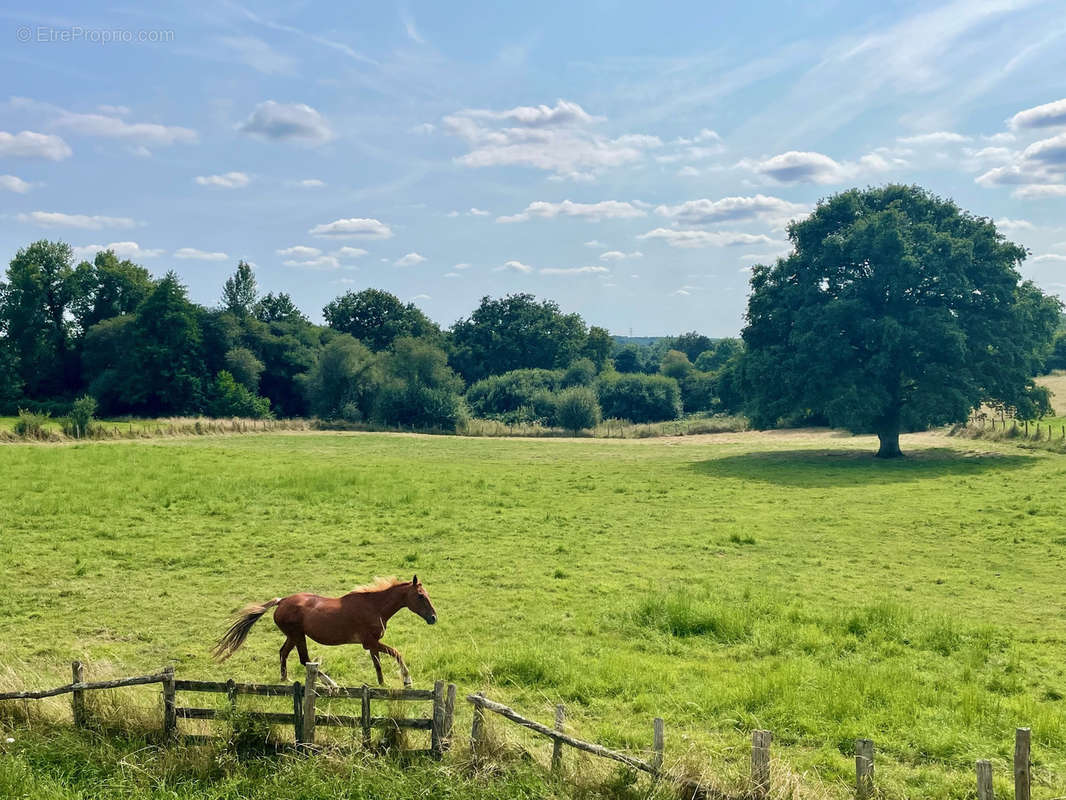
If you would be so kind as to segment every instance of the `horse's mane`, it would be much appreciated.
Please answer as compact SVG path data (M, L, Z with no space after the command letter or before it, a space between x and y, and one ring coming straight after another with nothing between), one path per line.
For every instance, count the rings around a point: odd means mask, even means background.
M388 577L375 577L371 583L355 587L350 593L352 594L359 593L371 593L385 590L406 582L400 580L393 575Z

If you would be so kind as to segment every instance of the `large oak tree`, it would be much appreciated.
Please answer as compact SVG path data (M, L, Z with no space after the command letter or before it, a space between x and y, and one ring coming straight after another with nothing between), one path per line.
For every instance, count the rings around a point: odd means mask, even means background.
M965 420L972 409L986 402L1012 408L1027 419L1048 409L1048 394L1031 380L1046 357L1059 317L1060 303L1021 278L1018 269L1027 252L1000 235L990 220L972 215L916 186L891 185L880 188L847 191L822 201L808 218L788 225L793 252L772 266L754 266L743 338L748 348L741 371L748 396L747 409L756 425L769 426L793 414L822 415L832 425L880 436L879 457L899 456L899 432Z

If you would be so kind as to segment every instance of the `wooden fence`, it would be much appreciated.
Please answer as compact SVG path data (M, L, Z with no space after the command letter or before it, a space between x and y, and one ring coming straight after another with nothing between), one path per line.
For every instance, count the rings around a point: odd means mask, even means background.
M287 684L252 684L224 681L178 680L172 665L155 674L95 682L85 682L82 662L73 662L71 683L51 690L0 693L0 700L34 700L70 693L75 726L86 727L85 692L159 683L162 687L163 705L162 731L165 738L179 737L178 720L211 720L228 717L237 712L237 698L242 695L291 698L291 712L271 711L240 711L240 715L247 719L294 727L294 741L299 745L314 746L316 728L334 726L362 728L363 746L370 747L372 728L427 730L431 736L429 749L414 752L440 757L450 746L456 693L456 685L436 680L433 689L389 689L366 686L323 689L318 683L318 663L306 664L306 682ZM432 702L432 714L424 718L372 716L372 704L374 700ZM226 693L231 709L223 711L213 708L178 705L178 692L195 693ZM337 715L322 713L316 704L319 697L361 700L359 715ZM181 737L188 741L204 740L211 737L188 735Z
M281 725L293 725L296 744L313 747L317 726L361 727L364 747L370 747L373 727L422 730L430 732L430 748L412 752L440 758L451 746L457 685L436 681L433 689L387 689L364 686L331 688L319 693L317 663L306 664L306 682L289 684L253 684L175 679L174 667L167 667L162 673L94 682L85 682L83 664L73 662L71 683L51 690L0 693L0 700L35 700L70 693L75 726L87 726L85 692L161 683L163 698L163 736L178 739L178 719L213 720L236 712L239 695L292 698L292 712L253 711L239 712L246 718ZM644 760L571 736L565 732L565 707L557 705L554 729L522 716L513 710L478 693L466 697L473 707L470 747L475 762L483 756L486 743L485 712L490 711L553 741L552 771L561 770L564 745L619 762L658 778L663 772L665 736L663 719L653 719L653 740L650 760ZM765 800L771 791L771 731L755 730L752 734L750 795L755 800ZM1031 729L1017 728L1013 761L1015 800L1031 800ZM868 800L876 795L874 776L874 741L862 738L855 741L855 793L858 800ZM372 715L372 702L376 700L432 702L432 712L429 718L397 718ZM226 693L231 711L177 705L177 693ZM320 713L316 703L319 696L361 700L360 715L334 715ZM975 762L977 800L994 800L992 765L987 759ZM193 741L207 737L185 736ZM700 787L691 787L701 797Z

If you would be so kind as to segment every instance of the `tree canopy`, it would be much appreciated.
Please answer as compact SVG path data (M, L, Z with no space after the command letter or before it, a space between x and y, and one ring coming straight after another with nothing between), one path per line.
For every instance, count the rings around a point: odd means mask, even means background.
M822 201L807 219L790 224L788 234L795 251L775 264L754 266L743 338L747 348L742 367L748 414L757 425L771 425L791 415L823 415L831 425L879 435L881 457L899 456L899 431L965 420L972 409L985 402L1012 407L1025 418L1047 410L1049 396L1031 380L1046 357L1058 320L1060 304L1019 275L1018 266L1027 253L998 234L992 221L972 215L918 187L893 185L841 193Z
M440 329L412 303L403 304L394 294L378 289L367 289L357 293L349 291L327 304L323 310L324 317L330 328L353 336L375 352L387 350L398 337L423 337L438 334Z

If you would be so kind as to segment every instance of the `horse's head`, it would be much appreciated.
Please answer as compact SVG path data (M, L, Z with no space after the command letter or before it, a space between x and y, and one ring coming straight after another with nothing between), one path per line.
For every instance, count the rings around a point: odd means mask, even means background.
M435 624L437 620L437 615L428 595L415 574L410 585L407 600L407 607L413 612L424 619L429 624Z

